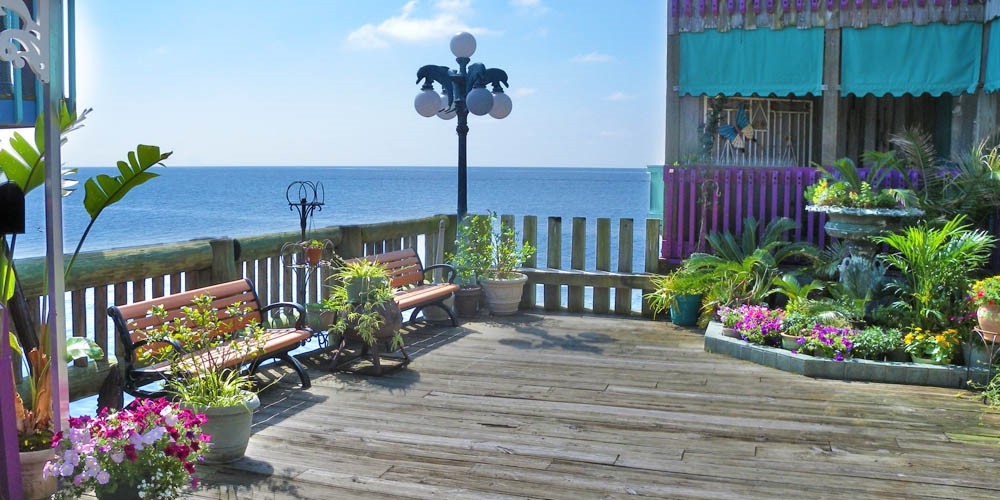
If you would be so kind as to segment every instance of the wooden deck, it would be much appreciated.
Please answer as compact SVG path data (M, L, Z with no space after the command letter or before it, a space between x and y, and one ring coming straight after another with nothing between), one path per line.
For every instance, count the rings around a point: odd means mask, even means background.
M312 357L313 388L305 392L294 387L294 374L263 392L247 457L231 465L198 468L206 484L196 498L315 499L364 498L524 498L580 499L601 498L1000 498L1000 415L988 412L976 394L952 389L815 380L703 352L701 334L664 323L608 317L526 314L493 321L468 322L457 328L420 326L407 336L415 358L410 367L380 378L328 373L318 368L324 356Z

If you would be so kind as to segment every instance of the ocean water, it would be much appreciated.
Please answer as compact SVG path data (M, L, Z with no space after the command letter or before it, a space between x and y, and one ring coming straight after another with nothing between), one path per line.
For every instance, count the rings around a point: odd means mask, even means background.
M205 237L234 237L299 230L298 212L291 210L286 199L286 189L294 181L322 182L324 190L324 205L311 220L312 227L400 220L455 212L457 204L457 176L455 167L167 167L153 169L161 176L132 190L123 200L104 211L89 235L82 251L185 241ZM468 169L468 204L470 213L484 213L489 210L517 216L538 215L538 236L543 240L547 216L563 217L563 254L568 268L571 217L586 217L591 235L598 217L612 218L612 234L617 237L617 222L624 217L634 219L636 270L641 270L645 221L649 203L649 179L645 168L580 168L480 167ZM98 174L117 174L113 168L84 168L74 177L81 181L78 191L63 200L65 251L71 253L90 219L83 207L83 180ZM18 236L15 251L16 258L44 255L45 239L42 189L30 193L26 207L26 234ZM540 262L544 262L545 244L542 240L539 251ZM617 262L617 249L612 249L612 262ZM589 262L593 262L593 248L588 248Z

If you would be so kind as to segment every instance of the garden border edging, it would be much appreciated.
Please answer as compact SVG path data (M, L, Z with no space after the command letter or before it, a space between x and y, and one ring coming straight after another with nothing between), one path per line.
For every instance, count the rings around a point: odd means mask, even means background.
M971 370L965 366L949 365L945 366L916 364L903 362L884 362L855 359L840 361L803 354L796 354L784 349L750 344L742 340L723 336L721 322L710 322L705 332L704 351L720 354L808 377L849 381L890 383L966 389L970 375L982 373L980 379L985 379L986 370Z

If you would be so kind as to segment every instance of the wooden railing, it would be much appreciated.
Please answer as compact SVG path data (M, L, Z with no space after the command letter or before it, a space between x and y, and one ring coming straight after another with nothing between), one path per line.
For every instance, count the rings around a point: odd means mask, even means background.
M252 279L263 302L294 301L303 296L308 303L323 299L326 289L322 284L330 271L321 267L313 270L306 280L301 270L290 268L282 255L283 245L300 240L298 231L239 238L200 239L184 242L81 253L66 283L67 294L66 323L71 335L91 338L107 352L115 352L115 337L105 312L108 306L155 298L241 277ZM520 227L524 240L545 249L545 267L538 267L540 256L534 256L524 266L530 280L521 307L538 308L535 289L542 286L544 310L592 311L596 313L633 314L632 291L648 289L648 273L658 269L659 219L648 219L645 230L644 262L633 262L635 233L631 219L618 220L617 243L613 245L611 219L596 219L596 235L586 235L587 220L574 217L569 233L571 244L568 269L563 262L563 226L560 217L548 217L543 239L538 238L537 216L525 216ZM436 256L454 250L456 216L442 215L404 221L318 228L309 232L309 238L332 241L339 256L349 258L413 247L424 255L425 264L437 262ZM35 325L41 318L44 263L43 257L17 260L18 273ZM95 393L111 364L103 359L95 364L81 363L71 370L71 398L75 399ZM591 244L596 253L591 269L587 269L587 250ZM501 223L514 225L514 216L503 215ZM618 247L617 265L612 268L612 249ZM644 302L641 312L650 313ZM610 291L614 291L613 308Z

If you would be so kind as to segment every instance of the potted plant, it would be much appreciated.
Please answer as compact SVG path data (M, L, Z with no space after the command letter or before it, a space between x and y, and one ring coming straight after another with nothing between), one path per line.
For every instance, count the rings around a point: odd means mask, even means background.
M1000 340L1000 276L992 276L974 282L970 287L969 298L976 310L980 333L985 341L989 343L994 343Z
M465 218L459 227L455 253L448 255L447 259L456 271L455 282L461 287L455 294L455 308L458 315L464 317L475 317L478 313L482 290L479 281L490 266L490 245L492 229L490 217L471 216Z
M882 327L883 326L868 326L856 332L852 339L853 345L851 351L854 356L863 359L880 361L886 358L890 353L899 348L903 347L903 336L899 329Z
M957 328L948 328L938 332L927 331L917 325L908 331L903 340L906 350L911 356L913 363L943 365L951 363L960 345L960 338Z
M359 338L367 346L372 347L380 340L390 339L390 349L394 350L403 345L403 341L399 327L400 312L393 299L393 294L386 268L381 264L363 259L345 261L334 277L337 283L332 289L331 295L323 303L323 308L334 313L335 318L329 329L329 333Z
M666 275L654 275L650 280L653 290L645 295L654 314L662 313L669 310L671 321L677 326L690 326L697 323L702 297L708 286L709 274L696 271L694 267L683 265Z
M493 315L508 315L516 312L527 280L527 275L514 270L535 252L535 248L529 243L525 242L519 246L517 242L517 234L512 227L500 223L495 212L491 212L488 216L472 216L473 224L488 224L490 235L485 251L489 267L482 271L479 282L483 289L487 306Z
M22 481L22 494L26 500L38 500L50 497L56 490L55 478L43 476L43 464L53 456L52 445L53 436L52 415L52 395L48 387L50 362L46 347L34 348L25 352L14 334L9 332L10 345L13 351L22 358L29 368L25 391L28 404L26 404L19 393L14 394L14 411L20 457ZM70 362L76 359L98 359L104 356L103 351L92 340L71 336L66 343L67 352L66 361ZM42 336L43 343L47 340L48 336Z
M172 376L165 384L166 391L172 394L181 405L197 413L204 413L209 420L203 425L204 431L213 437L211 449L205 453L205 461L216 463L232 462L242 457L249 442L253 412L259 405L259 400L252 390L251 376L231 367L233 359L249 359L262 348L264 329L255 318L247 317L250 309L239 303L234 304L221 311L213 306L214 296L202 295L194 298L194 305L182 307L180 316L164 323L157 329L147 332L150 349L141 352L140 360L169 363ZM206 351L224 344L230 345L228 355L201 355ZM161 306L155 306L150 313L155 317L165 318L168 312Z
M322 259L323 253L328 243L315 239L311 240L301 242L303 249L306 262L312 266L317 266Z
M804 194L807 202L806 210L828 214L824 230L832 236L843 239L852 247L853 253L871 253L872 246L868 241L869 237L878 236L895 228L901 219L923 215L923 211L914 207L917 198L911 189L880 188L888 174L895 169L895 163L882 157L868 155L869 158L882 160L873 161L867 175L863 177L854 162L847 158L835 160L832 172L821 166L816 166L822 176L817 182L807 187Z
M78 417L69 419L69 431L57 436L53 444L56 449L56 456L45 464L43 476L52 479L62 478L62 489L54 496L58 499L78 498L90 491L94 491L98 499L122 498L175 499L184 491L198 489L199 481L195 475L196 465L202 458L208 437L201 427L206 421L206 417L165 399L137 399L125 410L114 412L104 409L95 417Z

